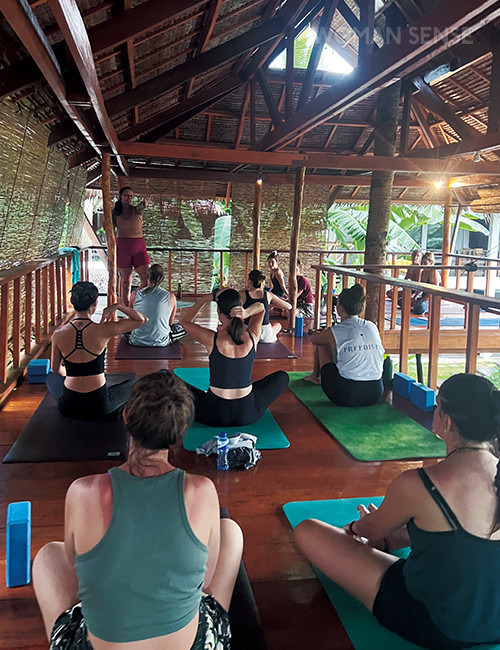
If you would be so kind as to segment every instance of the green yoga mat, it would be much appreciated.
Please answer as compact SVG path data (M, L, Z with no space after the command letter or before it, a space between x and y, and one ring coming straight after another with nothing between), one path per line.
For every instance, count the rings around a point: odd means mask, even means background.
M441 457L445 456L445 444L422 426L386 402L368 407L353 408L336 406L329 401L320 386L302 380L309 373L291 372L289 388L307 407L323 425L347 450L356 459L362 461L373 461L410 458Z
M376 619L363 605L319 571L315 569L321 583L340 618L342 623L356 650L416 650L420 647L407 641L380 625ZM295 502L286 503L283 507L284 513L293 528L305 519L314 518L339 527L359 517L356 505L363 504L367 507L371 502L378 506L383 497L364 498ZM500 650L500 645L478 645L476 650ZM406 548L394 553L399 557L406 557L410 551Z
M267 409L265 415L254 424L223 428L229 436L242 432L257 436L256 448L260 450L277 449L283 449L289 447L290 443L271 414ZM189 451L193 451L214 436L220 434L221 429L217 427L211 427L194 421L192 426L184 437L182 446ZM208 390L209 384L209 371L207 367L200 368L175 368L174 373L188 383L202 390Z

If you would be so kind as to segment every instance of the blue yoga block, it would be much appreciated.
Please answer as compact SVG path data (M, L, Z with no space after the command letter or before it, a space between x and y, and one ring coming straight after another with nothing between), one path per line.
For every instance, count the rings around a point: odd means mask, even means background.
M30 580L31 548L31 502L26 501L22 502L15 502L8 505L7 513L6 536L6 581L7 587L14 587L28 584Z
M406 399L410 399L411 386L415 384L415 380L412 378L402 373L398 372L394 373L393 384L393 391L399 395Z
M410 401L421 410L426 411L433 411L435 406L435 391L419 383L413 383L411 386L410 397Z
M34 359L29 362L27 370L28 377L29 383L45 383L45 379L47 374L51 371L50 365L50 361L47 359Z

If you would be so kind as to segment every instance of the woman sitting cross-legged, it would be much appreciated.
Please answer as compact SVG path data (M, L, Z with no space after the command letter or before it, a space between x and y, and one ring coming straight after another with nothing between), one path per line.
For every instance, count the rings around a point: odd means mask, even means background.
M46 382L49 392L57 399L59 411L67 417L85 420L97 420L115 416L118 410L126 403L134 380L128 380L110 387L107 386L104 371L105 354L108 341L113 337L141 327L147 320L140 312L119 302L105 308L100 323L92 322L91 317L96 311L98 295L98 288L92 282L78 282L71 288L71 300L75 310L69 322L58 328L52 336L51 359L52 372L47 377ZM123 312L126 317L115 321L114 318L117 311Z
M104 474L84 477L72 482L66 496L64 542L52 542L43 547L35 557L33 569L34 587L52 649L108 650L120 647L149 650L189 650L227 649L231 646L228 611L241 559L243 542L240 528L231 519L220 520L218 497L213 483L206 477L188 474L171 464L170 449L179 443L193 416L192 396L183 382L169 371L163 370L140 378L134 385L124 413L124 420L131 436L128 461Z
M406 470L388 486L385 498L379 508L358 506L360 518L342 529L314 520L307 520L296 526L295 535L300 548L313 564L367 607L382 624L406 639L423 647L441 650L500 643L500 464L497 457L500 428L500 393L487 379L474 375L458 374L445 381L439 391L433 424L433 432L446 443L447 457L429 468ZM406 560L399 560L386 551L410 545L412 550Z
M264 304L264 316L259 340L264 343L271 343L276 341L278 333L281 331L282 327L280 323L270 323L269 315L270 307L275 307L284 311L288 311L292 308L291 304L280 298L274 294L264 289L266 277L261 271L255 269L249 272L247 289L240 291L240 295L243 302L243 307L246 308L257 302Z
M143 289L139 289L131 299L132 306L147 317L147 323L139 329L131 332L126 338L131 345L136 346L165 347L173 341L172 329L177 307L177 303L175 295L159 286L164 279L163 267L158 264L153 264L148 271L148 286ZM177 332L175 339L180 338Z
M210 386L207 392L190 386L195 402L196 420L204 424L221 427L246 425L255 422L261 418L270 404L284 391L288 384L289 378L286 372L278 371L252 383L252 371L265 308L261 302L255 303L246 309L242 308L241 295L234 289L226 289L219 292L216 299L220 324L216 332L192 322L202 307L212 300L211 294L202 298L190 308L184 309L181 318L181 324L190 335L205 346L209 355ZM244 319L250 317L248 328L245 328Z
M321 385L326 395L334 404L351 407L372 405L378 401L383 393L382 373L383 369L383 348L378 330L375 324L359 317L365 308L366 296L364 288L358 283L349 289L345 289L339 294L337 308L341 322L323 330L312 334L311 341L315 345L314 366L313 373L304 379Z

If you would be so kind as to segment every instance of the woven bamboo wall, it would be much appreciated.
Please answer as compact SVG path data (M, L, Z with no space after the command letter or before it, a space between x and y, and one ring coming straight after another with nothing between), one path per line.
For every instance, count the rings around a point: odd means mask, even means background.
M261 250L278 249L289 250L290 244L294 197L294 185L264 185L262 191L261 226ZM301 218L301 225L299 243L299 249L316 249L320 247L320 237L327 224L327 212L328 188L324 186L305 185ZM234 183L232 191L232 219L231 248L252 248L252 214L254 198L254 185ZM241 257L232 255L230 263L231 279L235 285L241 286L245 281L245 269ZM311 269L311 264L318 263L318 255L301 255L304 275L312 281L315 273ZM283 253L280 257L280 266L288 277L289 256ZM262 253L260 267L265 272L267 271L266 254Z
M0 270L35 259L52 255L57 251L66 227L66 245L78 245L80 241L83 215L82 204L87 173L82 169L68 170L66 157L55 148L49 149L47 145L48 131L46 127L38 123L28 111L20 111L7 99L0 103Z
M155 179L150 181L135 179L130 183L137 197L148 201L149 206L144 215L143 230L152 263L162 264L166 274L168 267L168 253L149 250L157 245L169 248L182 248L183 252L173 252L172 257L172 289L177 289L178 282L182 281L183 289L188 292L194 292L194 253L189 252L189 248L213 248L214 243L213 230L216 218L222 214L215 201L217 187L215 183L164 181ZM212 290L213 253L198 253L198 294Z

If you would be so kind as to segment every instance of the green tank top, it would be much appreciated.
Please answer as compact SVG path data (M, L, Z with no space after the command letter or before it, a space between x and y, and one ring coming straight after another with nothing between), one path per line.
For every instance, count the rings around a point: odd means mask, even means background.
M90 632L100 639L110 642L121 643L137 641L170 634L186 626L195 616L199 608L208 553L208 549L194 534L187 518L184 500L184 472L178 468L157 477L145 478L135 477L117 468L108 471L112 482L113 512L109 527L101 541L89 552L76 556L75 564L83 613Z

